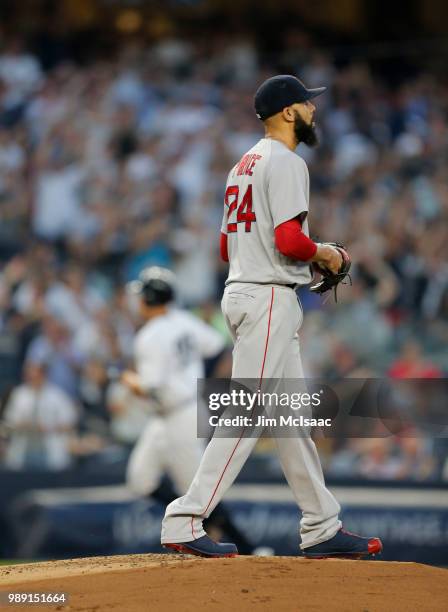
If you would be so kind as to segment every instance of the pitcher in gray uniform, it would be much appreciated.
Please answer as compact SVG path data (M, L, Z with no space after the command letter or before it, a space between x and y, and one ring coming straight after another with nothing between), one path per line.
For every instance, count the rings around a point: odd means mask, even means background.
M323 92L326 88L308 89L296 78L288 75L279 75L264 82L255 94L255 111L264 124L265 136L232 168L227 179L221 235L221 255L231 264L221 307L234 341L232 380L257 379L260 387L266 379L303 379L298 332L303 321L303 314L296 295L296 288L311 282L310 263L314 261L336 272L341 266L341 254L332 246L313 243L308 234L309 178L306 162L294 152L301 141L312 147L317 143L314 119L315 108L310 100ZM305 556L319 558L333 556L363 557L380 552L382 546L379 538L365 538L344 531L338 517L340 506L325 485L319 458L313 441L309 435L275 439L282 468L302 514L300 525L301 547ZM203 528L203 520L208 517L234 481L257 442L257 438L241 436L237 438L213 437L206 449L196 474L186 494L168 505L162 527L162 545L173 550L207 557L236 556L237 550L233 544L216 543L209 538Z

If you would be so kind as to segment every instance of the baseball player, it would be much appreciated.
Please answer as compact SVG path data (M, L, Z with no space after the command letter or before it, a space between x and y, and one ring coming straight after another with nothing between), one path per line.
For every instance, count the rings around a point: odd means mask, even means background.
M265 81L255 93L255 112L264 125L265 135L230 171L226 186L221 239L221 256L231 264L222 302L223 313L234 340L232 379L257 379L260 388L267 379L300 379L304 377L301 363L298 332L304 317L295 290L311 281L310 265L314 262L330 274L339 275L346 253L329 244L317 244L309 238L307 217L309 208L309 177L306 163L294 152L300 142L313 147L317 142L312 99L323 92L326 88L308 89L295 76L279 75ZM383 546L378 538L366 538L344 531L338 517L340 506L325 485L319 458L313 441L309 435L275 439L282 468L302 514L300 526L301 548L307 558L320 558L334 556L362 557L380 552ZM242 435L238 438L213 437L206 449L197 472L186 494L168 505L162 525L161 544L170 549L206 557L235 556L239 552L234 544L215 543L203 530L203 522L233 483L256 443L256 438Z
M145 323L136 335L134 348L136 371L127 370L122 373L121 382L135 394L149 399L155 415L150 418L129 458L126 477L128 488L141 497L151 495L167 504L176 497L168 483L161 484L164 475L169 474L177 494L186 492L197 469L204 449L202 440L197 439L196 419L197 415L197 378L204 378L204 359L214 357L224 350L225 342L220 333L192 314L173 305L175 277L170 270L158 267L150 267L141 272L139 280L129 284L129 290L139 296L140 312ZM251 553L252 546L233 524L223 504L215 509L208 526L217 528L237 540L240 548Z

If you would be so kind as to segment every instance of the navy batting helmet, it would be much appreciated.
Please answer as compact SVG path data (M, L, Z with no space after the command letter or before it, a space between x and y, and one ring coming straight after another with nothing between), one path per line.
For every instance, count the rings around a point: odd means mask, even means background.
M175 275L168 269L156 266L152 266L142 270L139 275L139 279L128 284L128 288L132 293L140 295L148 306L158 305L162 305L170 302L174 300L175 294L174 288L175 282Z

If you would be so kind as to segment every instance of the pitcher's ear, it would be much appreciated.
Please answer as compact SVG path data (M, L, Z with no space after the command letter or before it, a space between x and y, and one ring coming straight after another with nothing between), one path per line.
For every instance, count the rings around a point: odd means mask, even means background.
M294 109L290 106L289 107L285 107L282 112L283 118L288 122L294 122L295 120L295 113Z

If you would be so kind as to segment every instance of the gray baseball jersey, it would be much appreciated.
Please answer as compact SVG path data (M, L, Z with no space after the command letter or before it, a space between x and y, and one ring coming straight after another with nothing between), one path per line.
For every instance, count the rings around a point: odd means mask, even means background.
M303 232L308 236L308 224L306 219L309 208L309 175L305 161L279 141L263 137L230 171L226 186L223 221L221 231L227 235L230 264L227 284L234 282L293 284L303 285L309 283L312 278L309 266L286 257L275 247L274 228L289 220L299 216L302 223Z

